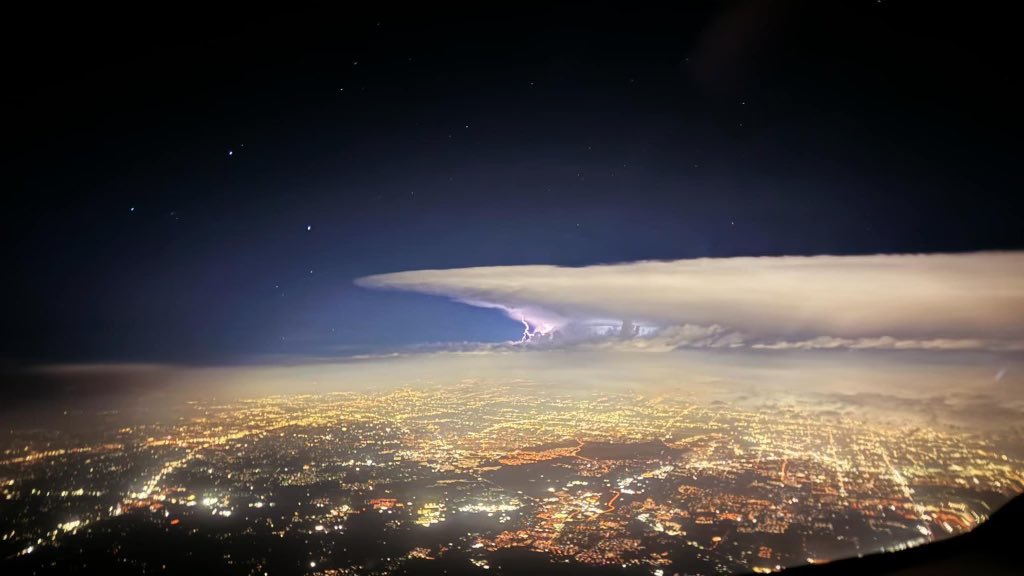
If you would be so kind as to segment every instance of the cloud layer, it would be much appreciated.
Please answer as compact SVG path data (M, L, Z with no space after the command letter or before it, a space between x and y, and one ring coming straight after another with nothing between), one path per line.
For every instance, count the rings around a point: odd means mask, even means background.
M731 258L628 263L574 268L553 266L511 266L409 271L360 278L356 284L372 288L410 291L446 297L472 305L502 309L514 319L527 321L532 327L569 332L578 325L626 323L658 327L647 339L669 348L683 346L724 347L747 346L771 349L859 348L906 349L973 349L1020 350L1024 337L1024 251L957 254Z
M175 419L174 406L185 400L354 391L377 391L471 381L487 387L492 383L532 383L563 392L604 390L651 395L665 394L682 395L700 403L733 402L761 411L799 404L814 409L838 410L867 417L896 417L901 425L914 421L1004 429L1024 421L1024 357L956 351L936 355L925 352L888 353L871 350L768 351L725 347L715 353L696 347L679 349L670 354L642 354L624 350L610 340L600 345L568 346L560 348L505 346L461 352L431 351L345 359L280 358L280 362L235 366L120 365L116 364L45 366L3 375L8 386L32 386L39 407L76 412L117 409ZM0 405L0 415L6 423L15 419L29 426L39 425L36 412L24 410L22 406ZM684 338L714 337L691 330Z

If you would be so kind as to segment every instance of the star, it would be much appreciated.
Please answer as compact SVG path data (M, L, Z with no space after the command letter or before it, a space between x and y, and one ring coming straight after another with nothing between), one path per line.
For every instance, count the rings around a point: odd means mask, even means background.
M311 231L312 230L312 226L311 225L307 225L306 229L307 231Z

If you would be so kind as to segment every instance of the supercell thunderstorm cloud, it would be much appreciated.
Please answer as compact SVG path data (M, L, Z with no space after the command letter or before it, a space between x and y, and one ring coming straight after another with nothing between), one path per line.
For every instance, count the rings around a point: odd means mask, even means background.
M572 268L548 266L514 266L402 272L361 278L355 282L363 287L410 291L443 296L474 306L498 308L541 334L555 334L573 325L604 325L609 317L619 319L622 331L634 332L633 323L657 327L644 333L653 339L680 336L684 344L703 332L705 345L750 346L765 348L852 348L1024 350L1024 260L1022 252L959 254L735 258L626 263Z

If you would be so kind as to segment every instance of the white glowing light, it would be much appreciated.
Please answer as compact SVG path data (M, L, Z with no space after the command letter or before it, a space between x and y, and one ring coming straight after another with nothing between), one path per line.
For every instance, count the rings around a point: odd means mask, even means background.
M523 335L519 341L521 343L526 343L531 341L536 337L542 337L550 335L556 330L557 326L550 322L543 322L532 325L526 317L524 313L519 313L519 319L524 327Z

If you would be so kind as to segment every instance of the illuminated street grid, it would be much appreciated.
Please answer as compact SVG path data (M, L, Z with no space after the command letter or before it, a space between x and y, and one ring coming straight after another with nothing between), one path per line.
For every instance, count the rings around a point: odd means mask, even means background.
M555 563L614 565L645 574L763 572L786 566L913 545L969 530L1024 487L1023 462L998 446L1022 446L1021 438L869 422L801 409L751 410L720 402L702 405L683 394L656 396L622 393L568 394L533 384L464 382L456 386L411 388L377 393L276 396L223 403L191 402L169 423L120 427L77 442L67 435L26 432L0 458L1 550L10 562L31 562L31 557L69 545L69 538L114 530L130 518L169 534L206 529L299 541L303 572L327 574L390 573L419 563L453 559L480 573L509 571L514 565L494 559L503 551L536 552ZM380 544L381 561L370 566L350 558L346 537L356 534ZM258 554L223 558L226 572L263 574L270 568ZM144 571L160 572L161 566L142 565Z

